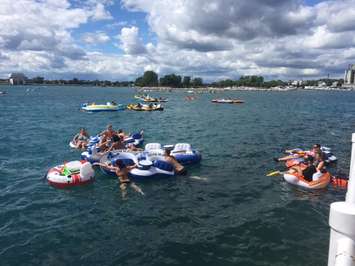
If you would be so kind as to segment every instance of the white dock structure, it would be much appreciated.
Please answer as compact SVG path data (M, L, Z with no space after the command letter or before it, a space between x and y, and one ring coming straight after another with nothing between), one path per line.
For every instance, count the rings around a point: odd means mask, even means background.
M350 170L347 194L344 202L333 202L330 207L329 224L331 228L328 261L328 266L355 266L355 132L352 135L352 146Z

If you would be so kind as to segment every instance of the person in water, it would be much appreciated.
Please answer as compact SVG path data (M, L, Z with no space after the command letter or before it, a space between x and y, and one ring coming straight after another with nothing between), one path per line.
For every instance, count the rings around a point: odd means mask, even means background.
M165 160L173 165L174 169L176 174L183 175L187 174L187 172L184 166L179 163L171 154L171 149L167 148L165 149L164 158Z
M86 128L81 128L79 133L76 134L73 139L72 142L78 150L79 149L86 149L86 148L88 144L89 139L89 135L85 129Z
M305 158L308 156L316 157L315 156L316 153L321 153L322 155L323 161L324 159L324 155L322 151L321 150L321 145L319 144L315 144L311 147L313 148L309 151L300 151L296 149L297 150L288 150L285 152L291 153L293 154L289 155L279 158L275 158L273 159L277 162L285 161L293 159L301 158Z
M115 172L115 173L118 178L120 184L120 188L122 193L122 198L125 199L127 195L127 186L130 185L134 190L142 195L144 195L144 193L141 188L129 179L128 175L130 170L131 170L137 167L137 165L135 164L131 166L126 166L121 160L117 160L114 165L110 165L103 163L95 163L92 165L98 165Z

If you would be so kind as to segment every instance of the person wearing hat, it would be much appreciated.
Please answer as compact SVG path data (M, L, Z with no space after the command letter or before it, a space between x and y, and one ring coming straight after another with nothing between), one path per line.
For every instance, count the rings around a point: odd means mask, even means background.
M129 179L128 175L130 170L137 167L137 165L135 164L131 166L127 166L120 160L116 160L113 165L109 165L105 163L95 163L92 165L96 165L101 166L111 171L114 171L120 183L120 187L122 194L122 198L125 199L127 195L127 186L130 185L134 190L142 195L144 195L144 193L141 188Z
M179 163L171 154L171 150L174 148L169 146L164 146L165 150L164 155L164 159L168 162L172 164L174 168L176 174L181 175L185 175L187 172L184 166Z

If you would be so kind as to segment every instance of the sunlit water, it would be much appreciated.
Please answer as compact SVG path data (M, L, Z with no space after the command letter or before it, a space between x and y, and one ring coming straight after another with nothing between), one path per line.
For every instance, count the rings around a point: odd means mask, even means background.
M282 148L307 147L319 142L332 148L339 160L338 167L332 171L348 173L352 134L354 130L355 92L317 92L309 91L275 92L239 92L216 94L201 94L196 101L185 101L186 92L151 94L170 98L163 112L140 112L126 111L90 114L79 111L80 104L87 101L104 102L112 100L126 104L133 101L134 89L79 87L22 87L1 87L9 93L0 99L0 265L300 265L326 265L329 237L328 216L330 202L344 199L345 191L331 187L317 192L304 191L287 184L279 177L266 177L265 173L283 167L273 162L272 158L281 155ZM145 193L144 197L129 189L127 200L122 200L117 180L97 172L96 181L90 185L71 189L59 190L49 186L43 178L47 170L54 165L79 158L80 153L69 148L68 142L82 125L92 134L100 131L109 123L130 132L145 129L145 142L160 142L164 144L188 142L201 151L203 158L200 165L188 168L190 176L162 179L139 183ZM210 102L213 97L240 97L247 102L241 105L217 105ZM192 179L190 175L208 179L206 180Z

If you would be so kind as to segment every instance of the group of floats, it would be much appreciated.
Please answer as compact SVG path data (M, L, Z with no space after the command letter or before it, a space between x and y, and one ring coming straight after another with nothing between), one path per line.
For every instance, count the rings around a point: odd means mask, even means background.
M164 107L160 104L153 103L147 104L143 104L140 103L136 104L131 104L127 105L127 109L137 111L163 111L164 109Z
M168 102L168 99L166 98L158 97L158 98L150 96L151 95L135 95L134 98L142 101L145 102L157 103L162 102Z
M46 175L49 184L58 188L63 188L86 184L94 181L95 174L94 165L98 162L108 165L115 165L119 159L126 166L137 164L137 167L130 170L129 176L134 180L140 180L158 177L168 177L177 174L173 164L165 158L165 151L168 149L176 161L185 166L199 163L201 160L201 156L200 152L192 148L189 143L178 143L174 145L167 145L163 146L159 143L149 143L145 145L144 149L140 148L143 144L143 134L136 133L124 139L126 149L120 150L115 150L107 152L101 152L98 146L100 140L100 136L90 137L87 150L81 153L81 160L73 161L62 164L49 169ZM101 170L106 174L111 175L115 175L107 168L100 166ZM72 147L72 144L68 144Z
M169 101L165 98L154 98L148 95L138 96L140 95L136 95L133 97L142 101L146 103L135 103L129 104L126 106L122 104L118 104L113 101L105 103L107 104L85 103L81 105L81 110L84 111L92 113L95 112L111 112L123 110L128 109L128 110L139 111L163 111L164 107L159 103L161 102L165 102Z
M310 173L311 179L307 178L302 174L298 171L294 169L295 166L300 168L302 172L309 166L310 162L307 156L305 156L311 152L299 148L295 148L297 149L285 150L289 158L285 162L285 166L287 167L287 171L283 172L276 171L269 174L271 176L279 173L283 175L284 180L288 183L304 188L313 190L314 189L321 189L327 187L331 181L336 182L347 183L344 179L340 180L336 180L339 178L333 178L332 176L325 168L319 172L315 170ZM337 157L332 153L330 148L324 146L320 147L322 153L324 157L324 161L327 166L331 166L337 162Z

